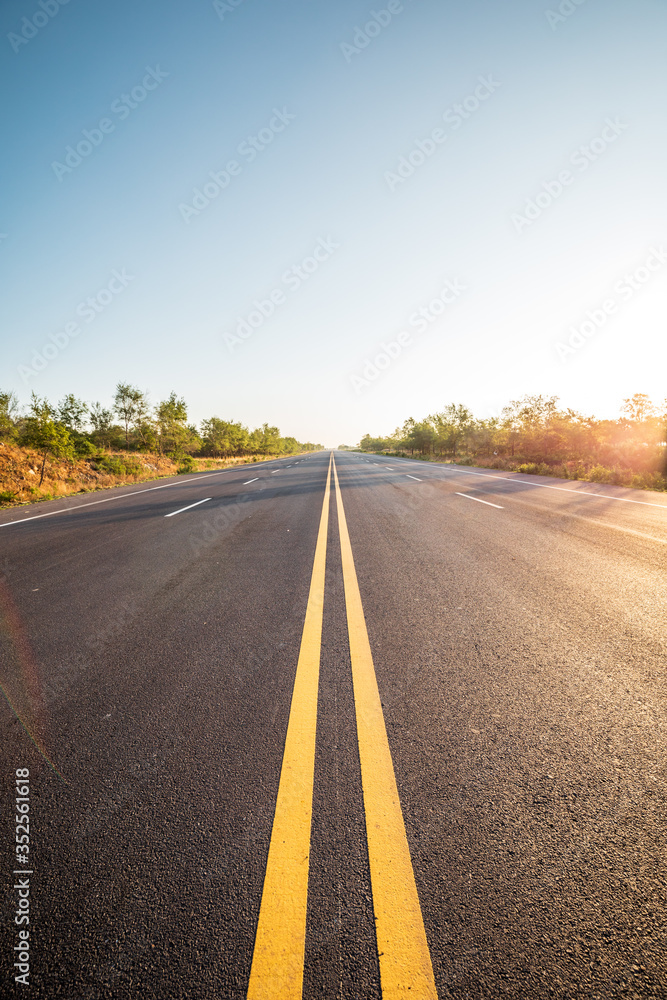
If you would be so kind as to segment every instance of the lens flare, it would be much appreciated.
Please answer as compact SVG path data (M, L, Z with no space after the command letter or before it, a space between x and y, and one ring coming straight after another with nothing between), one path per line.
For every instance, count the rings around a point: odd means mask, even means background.
M6 582L0 577L0 632L4 632L8 640L9 656L18 667L18 673L10 680L7 676L0 677L0 690L24 731L50 769L66 784L68 783L50 758L38 734L46 732L46 716L38 665L32 652L29 641L18 610L12 598Z

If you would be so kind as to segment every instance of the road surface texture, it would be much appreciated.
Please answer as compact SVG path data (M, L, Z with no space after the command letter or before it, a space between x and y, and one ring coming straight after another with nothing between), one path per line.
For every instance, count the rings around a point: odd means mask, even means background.
M416 998L667 998L666 608L667 497L658 493L359 454L325 452L23 507L0 513L0 657L4 871L1 995L96 1000L104 998L330 1000ZM29 986L14 985L19 873L29 870ZM16 769L29 769L29 855L14 856Z

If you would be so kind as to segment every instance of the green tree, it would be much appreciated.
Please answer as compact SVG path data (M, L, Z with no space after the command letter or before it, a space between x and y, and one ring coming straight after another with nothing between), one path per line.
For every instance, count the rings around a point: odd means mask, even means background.
M124 427L126 448L129 448L129 436L130 428L136 429L145 443L147 437L148 403L146 394L136 387L126 383L117 383L114 398L114 410L121 420Z
M83 401L78 399L72 394L67 394L59 403L56 412L58 421L64 425L70 433L74 432L81 433L85 425L88 412L88 405Z
M459 447L468 431L472 428L474 421L472 412L465 405L449 403L445 406L442 411L431 416L427 419L432 423L438 450L450 454L455 458Z
M18 400L13 392L8 392L0 391L0 438L6 438L11 439L15 437L17 432Z
M244 454L248 449L248 431L242 424L229 422L216 417L212 417L202 422L201 431L203 442L202 446L205 453L217 457L225 457Z
M432 452L437 441L437 434L429 418L420 422L416 422L409 433L407 440L411 450L426 455Z
M280 430L276 427L270 426L265 422L258 431L258 452L265 455L272 454L278 454L280 451Z
M167 400L158 403L155 412L158 446L160 453L172 453L176 456L183 454L185 444L188 438L187 417L187 405L183 398L178 398L173 390Z
M113 412L103 407L100 402L96 402L91 405L89 412L90 419L93 429L93 437L98 444L106 447L110 447L113 422Z
M46 461L49 454L57 457L73 459L75 454L74 447L69 431L64 424L54 419L56 412L46 399L42 399L33 392L31 398L30 410L22 429L20 443L27 447L33 447L42 454L42 462L39 486L43 483Z

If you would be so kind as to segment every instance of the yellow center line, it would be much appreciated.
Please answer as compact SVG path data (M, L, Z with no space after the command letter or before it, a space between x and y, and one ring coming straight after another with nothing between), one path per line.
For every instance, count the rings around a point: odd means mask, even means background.
M410 855L360 594L335 462L333 466L335 485L355 703L370 869L383 1000L395 1000L406 997L438 1000L428 945Z
M247 996L249 1000L301 1000L304 962L317 712L330 490L332 455L329 464L306 613L291 705L279 786Z

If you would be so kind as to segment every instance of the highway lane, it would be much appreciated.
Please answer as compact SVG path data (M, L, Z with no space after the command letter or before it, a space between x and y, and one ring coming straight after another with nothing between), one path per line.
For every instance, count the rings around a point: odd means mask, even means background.
M354 681L348 632L350 581L343 576L338 498L344 509L425 938L439 997L665 996L665 724L664 641L666 504L661 495L546 479L559 490L513 484L537 479L396 460L335 453L341 492L332 494L327 533L303 969L304 997L389 997L391 986L378 955L375 923L383 885L369 863L368 790L362 782L356 714L363 699ZM329 453L235 469L84 509L81 498L3 514L0 524L71 505L72 511L0 529L5 588L2 683L39 749L3 705L3 780L6 788L16 766L32 768L35 849L33 994L39 996L245 997L248 990L329 463ZM3 962L12 949L12 891L3 904ZM650 506L581 495L580 488L647 502Z

